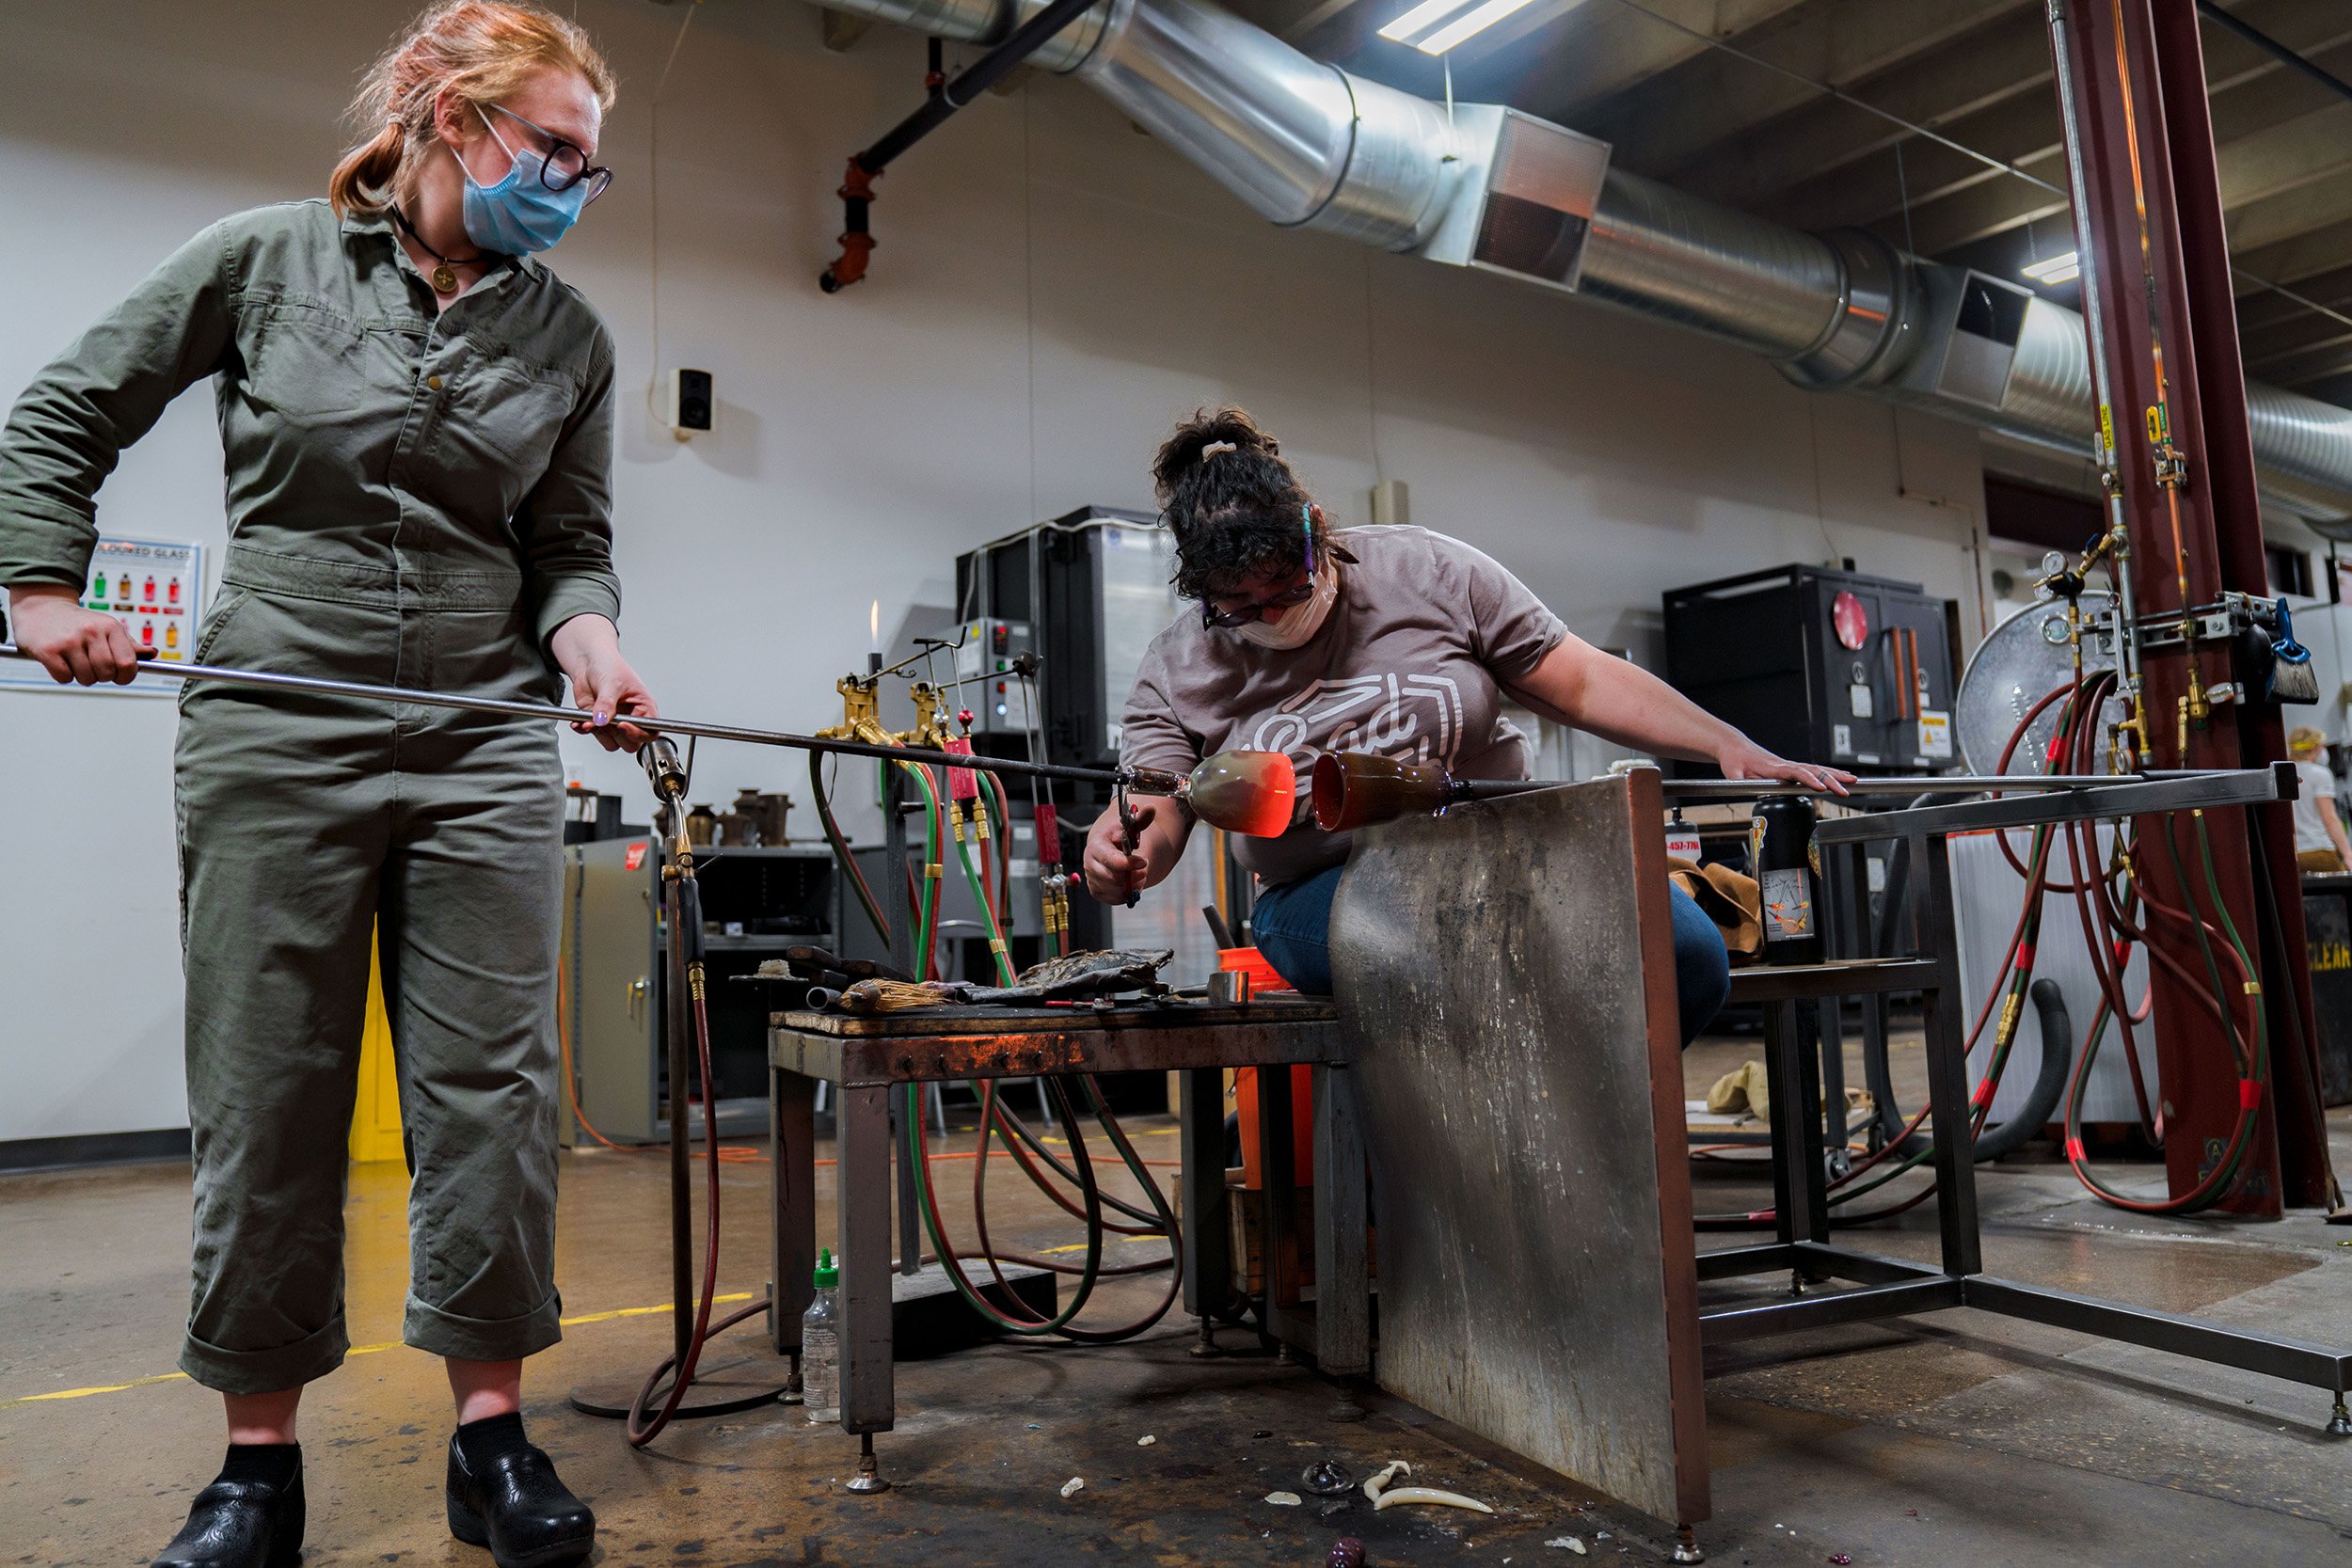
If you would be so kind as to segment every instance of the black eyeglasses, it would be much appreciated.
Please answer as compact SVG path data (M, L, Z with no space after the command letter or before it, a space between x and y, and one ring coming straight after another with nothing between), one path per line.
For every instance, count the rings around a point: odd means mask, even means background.
M594 202L611 186L614 172L608 166L588 165L585 153L575 144L500 105L489 106L548 141L549 147L543 156L540 179L546 189L560 193L585 183L583 206Z
M1211 628L1230 629L1248 625L1271 613L1279 614L1306 602L1315 593L1311 574L1292 587L1263 600L1231 610L1220 610L1204 601L1202 607L1204 626Z

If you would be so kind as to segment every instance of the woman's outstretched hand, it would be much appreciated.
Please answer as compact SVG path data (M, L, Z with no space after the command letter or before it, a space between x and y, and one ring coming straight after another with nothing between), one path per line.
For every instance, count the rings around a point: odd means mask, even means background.
M1724 746L1715 760L1725 780L1770 780L1795 784L1836 795L1845 795L1858 776L1838 768L1794 762L1773 754L1740 736Z

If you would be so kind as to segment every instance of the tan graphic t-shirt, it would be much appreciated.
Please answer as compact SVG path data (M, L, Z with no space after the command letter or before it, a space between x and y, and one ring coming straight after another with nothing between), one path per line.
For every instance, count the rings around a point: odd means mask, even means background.
M1207 628L1192 609L1151 642L1122 718L1121 756L1125 764L1185 771L1204 756L1234 749L1282 751L1303 764L1320 752L1347 750L1438 762L1458 778L1516 779L1529 776L1528 738L1500 714L1503 693L1527 676L1566 635L1565 624L1507 569L1471 546L1414 526L1339 530L1331 536L1358 560L1342 567L1338 598L1316 638L1294 651L1263 647L1231 630ZM1278 839L1235 839L1237 859L1270 884L1285 884L1345 861L1349 835L1324 833L1306 821Z

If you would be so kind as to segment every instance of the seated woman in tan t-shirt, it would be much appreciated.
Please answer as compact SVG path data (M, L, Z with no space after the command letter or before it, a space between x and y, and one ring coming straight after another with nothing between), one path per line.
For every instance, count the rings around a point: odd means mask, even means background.
M1774 757L1640 668L1585 644L1508 570L1470 545L1415 527L1331 529L1270 437L1239 409L1224 408L1184 421L1156 454L1155 486L1178 548L1177 592L1203 607L1164 630L1148 648L1123 717L1123 763L1184 771L1204 756L1233 748L1286 752L1302 770L1322 751L1360 751L1438 762L1457 777L1528 778L1528 740L1501 712L1505 695L1538 712L1647 753L1716 763L1726 778L1784 780L1840 792L1853 775ZM1251 916L1254 943L1280 974L1304 992L1331 990L1327 938L1331 901L1349 842L1303 819L1277 839L1235 839L1236 857L1263 882ZM1108 903L1160 881L1180 860L1192 818L1172 800L1137 800L1138 845L1124 850L1115 813L1096 819L1083 865L1089 892ZM1719 933L1686 894L1672 896L1678 996L1685 1044L1713 1017L1727 989L1727 958Z

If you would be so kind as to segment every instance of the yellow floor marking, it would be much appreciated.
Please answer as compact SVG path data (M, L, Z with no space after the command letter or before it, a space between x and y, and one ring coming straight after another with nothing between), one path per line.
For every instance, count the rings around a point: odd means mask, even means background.
M0 1402L0 1409L46 1401L58 1401L116 1392L178 1380L186 1380L187 1374L181 1371L144 1377L124 1384L71 1389L23 1397Z
M1164 1241L1163 1237L1105 1237L1105 1244L1143 1244L1152 1242ZM1043 1249L1043 1255L1081 1253L1087 1250L1087 1243L1075 1243Z
M92 1386L49 1392L0 1401L0 1411L36 1402L69 1400L113 1393L176 1381L188 1381L187 1373L177 1371L143 1377L117 1385ZM656 1306L623 1308L560 1319L564 1327L671 1312L672 1305L667 1303ZM346 1355L360 1355L403 1348L400 1340L351 1347ZM714 1296L714 1306L750 1301L753 1293L746 1291Z
M559 1321L565 1326L604 1322L626 1318L664 1313L673 1311L673 1305L665 1303L658 1306L626 1308L565 1318ZM744 1291L714 1296L714 1305L725 1305L752 1300L752 1292Z

